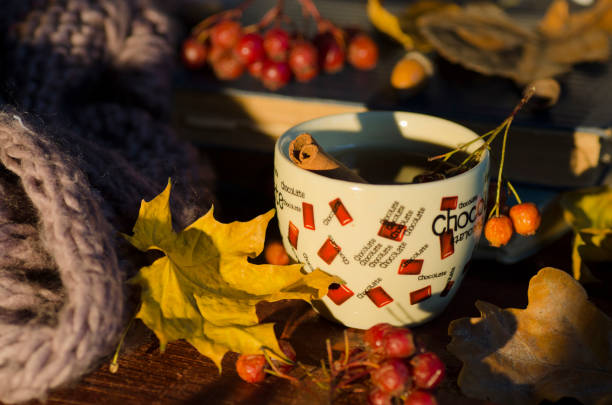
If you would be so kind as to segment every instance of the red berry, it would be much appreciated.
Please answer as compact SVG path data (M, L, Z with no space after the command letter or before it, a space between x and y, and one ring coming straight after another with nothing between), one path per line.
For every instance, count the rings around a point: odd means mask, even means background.
M211 64L211 65L223 55L227 53L227 50L221 47L217 46L211 46L209 49L207 59L208 63Z
M363 34L358 34L351 39L348 48L348 61L355 67L362 70L370 70L374 68L378 61L378 48L374 41L367 35Z
M237 58L232 52L228 51L219 56L217 59L212 62L212 66L215 74L218 79L225 80L232 80L236 79L241 76L244 70L244 66Z
M198 41L194 38L187 38L183 43L181 53L182 60L185 66L191 69L197 69L205 65L207 56L207 49L206 45Z
M265 259L268 264L277 265L286 265L290 263L290 259L284 247L280 241L271 241L265 245L264 251L264 255Z
M511 207L509 214L515 230L518 234L526 236L535 234L536 230L539 228L541 221L541 216L536 205L531 202L526 202Z
M426 391L420 390L414 390L407 396L404 402L404 405L437 405L437 401L434 396L430 393Z
M390 394L377 388L373 388L368 395L368 405L392 405L391 398L392 398Z
M297 80L301 82L306 82L315 77L318 73L318 56L316 47L310 42L299 40L293 46L289 55L289 65Z
M263 60L265 53L263 46L263 38L258 33L250 33L243 35L236 45L234 50L240 61L246 65L248 65Z
M319 53L319 62L321 69L327 73L334 73L339 71L343 68L345 60L345 55L344 51L338 43L335 37L330 32L325 34L321 34L315 39Z
M442 380L445 374L445 367L443 363L436 354L430 352L426 352L414 356L410 361L412 367L413 379L416 386L420 388L431 389L437 386Z
M265 62L266 61L262 60L253 63L247 66L248 71L251 76L257 78L261 78L261 76L263 68Z
M371 373L371 380L376 387L385 392L392 394L398 393L402 391L409 380L409 371L406 365L399 359L391 358L380 364L378 368L374 369Z
M269 89L274 91L286 85L289 81L291 77L291 74L289 66L286 62L282 62L266 61L263 66L261 74L261 79L264 86Z
M265 373L264 368L266 364L266 360L264 355L249 355L241 354L236 361L236 370L239 376L245 381L250 383L254 383L263 381L265 377Z
M214 46L218 46L225 49L231 49L236 45L241 37L242 30L239 22L232 20L223 20L215 24L211 29L210 36L211 44Z
M279 62L286 61L288 56L290 45L290 38L288 33L283 28L276 27L267 31L263 40L263 44L267 57L273 61Z
M492 217L486 222L484 230L486 238L493 247L499 247L507 244L512 237L513 231L512 221L506 215L499 215L501 216Z
M384 334L382 345L384 352L387 357L397 357L402 358L411 356L415 351L415 346L413 334L409 329L401 328L397 328Z
M373 326L366 330L364 334L363 339L371 348L375 350L381 348L383 344L383 338L386 333L396 328L390 324L386 323L380 323Z

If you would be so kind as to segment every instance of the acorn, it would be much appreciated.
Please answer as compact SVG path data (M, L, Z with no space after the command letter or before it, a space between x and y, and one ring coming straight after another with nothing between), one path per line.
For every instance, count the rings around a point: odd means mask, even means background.
M421 90L433 74L433 64L426 56L419 52L408 52L402 59L397 62L392 71L390 79L391 86L402 96L415 94Z

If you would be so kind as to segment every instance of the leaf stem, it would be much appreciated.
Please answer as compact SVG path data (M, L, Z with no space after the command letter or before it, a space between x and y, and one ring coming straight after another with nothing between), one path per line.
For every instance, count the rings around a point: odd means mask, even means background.
M109 366L109 370L113 375L117 372L119 367L118 363L118 359L121 348L123 344L128 331L134 322L135 316L133 316L128 323L126 327L123 331L121 335L114 354Z

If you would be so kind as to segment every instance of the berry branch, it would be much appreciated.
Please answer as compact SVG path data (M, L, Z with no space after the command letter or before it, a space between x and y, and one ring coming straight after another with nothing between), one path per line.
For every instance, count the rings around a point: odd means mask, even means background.
M496 128L457 148L444 154L430 157L430 161L441 159L446 161L459 151L465 151L469 146L478 141L484 141L482 145L470 153L459 166L468 169L479 161L484 150L490 150L490 145L503 130L502 146L495 193L495 202L489 213L487 222L485 226L485 236L492 246L499 247L508 244L515 230L520 235L533 235L541 223L541 216L535 204L522 202L516 190L509 181L506 182L518 203L510 209L510 218L502 213L501 192L503 181L503 170L506 157L506 148L510 126L517 114L531 98L535 93L536 88L532 86L525 93L508 117Z

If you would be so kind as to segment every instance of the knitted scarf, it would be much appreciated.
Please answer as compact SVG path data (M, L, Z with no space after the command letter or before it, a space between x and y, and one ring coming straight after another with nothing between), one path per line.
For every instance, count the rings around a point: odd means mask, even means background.
M11 0L3 2L1 17L0 104L0 401L11 403L44 397L48 390L75 379L96 366L102 357L111 353L128 316L124 283L142 264L142 258L118 236L119 232L129 233L137 217L141 199L149 200L163 190L170 176L173 181L172 209L177 226L184 226L206 211L211 203L212 170L191 146L177 139L169 125L171 71L174 59L170 19L145 0Z

